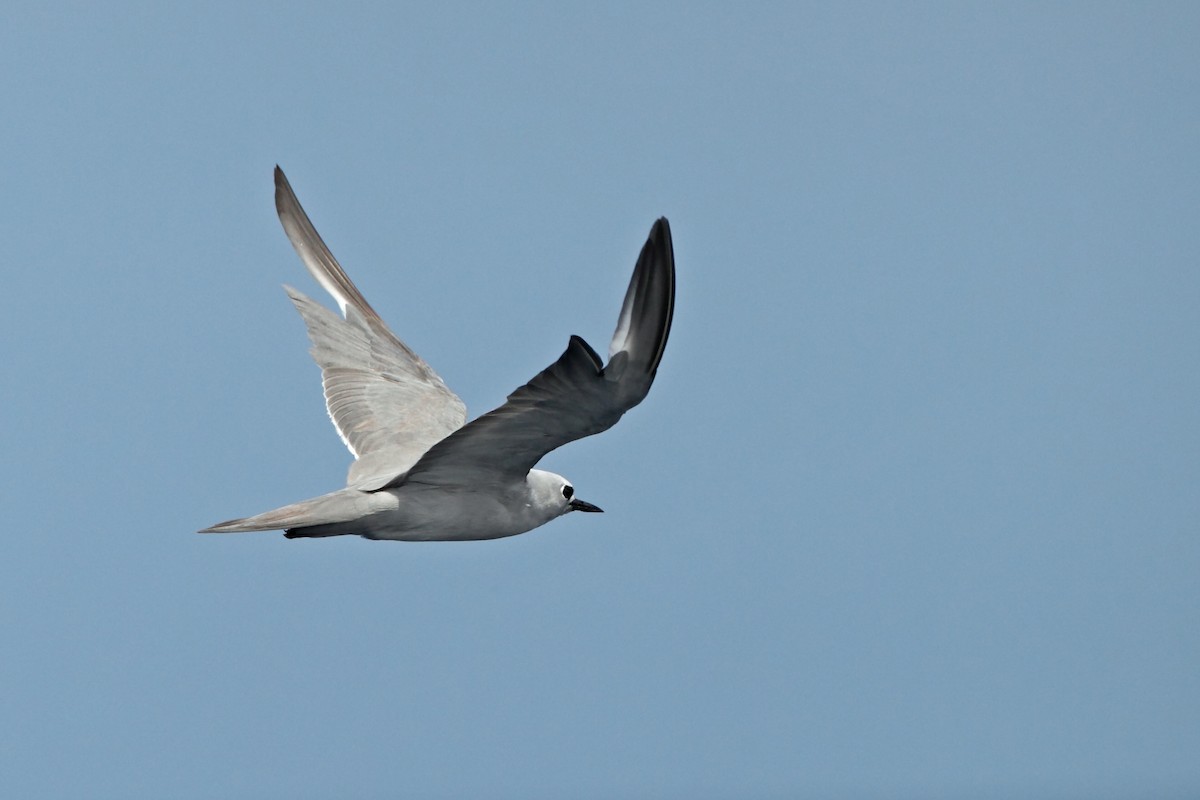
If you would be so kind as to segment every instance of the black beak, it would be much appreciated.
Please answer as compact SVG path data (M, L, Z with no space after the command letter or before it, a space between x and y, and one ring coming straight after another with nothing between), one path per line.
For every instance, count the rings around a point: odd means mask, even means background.
M578 499L572 499L569 503L569 509L573 511L594 512L602 512L602 509L594 505Z

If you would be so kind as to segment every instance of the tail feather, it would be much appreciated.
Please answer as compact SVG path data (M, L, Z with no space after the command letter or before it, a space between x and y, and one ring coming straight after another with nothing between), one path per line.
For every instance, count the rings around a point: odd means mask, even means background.
M372 507L372 501L385 503L388 497L378 498L370 494L350 489L344 489L329 494L303 501L249 517L230 520L202 529L199 533L255 532L277 530L287 530L290 538L339 535L359 532L361 518L379 509ZM337 533L331 531L335 528L339 529Z
M287 523L281 520L277 522L266 518L271 512L267 514L259 515L253 517L233 519L218 523L198 531L202 533L258 532L283 529L287 527Z
M200 530L201 533L257 532L284 529L289 525L284 518L275 519L274 516L279 512L267 512L251 517L228 520Z

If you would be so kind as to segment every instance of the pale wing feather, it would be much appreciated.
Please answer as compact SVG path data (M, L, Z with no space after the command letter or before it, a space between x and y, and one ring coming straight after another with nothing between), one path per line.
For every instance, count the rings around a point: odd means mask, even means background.
M563 356L509 396L505 405L483 415L436 444L410 469L403 482L472 486L509 483L523 478L545 454L571 441L602 432L613 426L623 414L644 399L655 377L670 330L673 314L675 275L669 224L665 218L656 221L638 259L610 348L612 354L607 366L584 340L573 335Z
M345 315L344 319L294 289L285 287L306 324L313 346L310 352L321 369L327 409L334 426L356 460L349 470L348 486L364 490L378 489L406 471L434 444L462 426L467 416L464 404L417 354L398 339L363 297L322 240L296 198L282 171L276 166L276 207L286 234L311 274L333 297Z

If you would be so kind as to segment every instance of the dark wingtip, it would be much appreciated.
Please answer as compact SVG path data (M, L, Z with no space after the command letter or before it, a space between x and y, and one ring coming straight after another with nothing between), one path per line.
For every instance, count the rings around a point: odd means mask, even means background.
M283 214L286 200L290 195L293 203L299 203L295 199L294 193L286 176L280 167L276 165L274 170L275 202L277 212Z
M667 281L666 294L666 307L658 337L658 345L650 366L651 374L655 373L660 362L668 340L673 319L675 296L675 267L672 236L668 219L662 215L653 225L643 255L648 251L656 252L660 262L665 264L665 276Z

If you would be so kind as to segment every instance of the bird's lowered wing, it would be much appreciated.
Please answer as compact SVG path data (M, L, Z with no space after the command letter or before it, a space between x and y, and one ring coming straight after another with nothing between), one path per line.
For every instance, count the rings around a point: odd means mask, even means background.
M337 431L356 459L348 474L347 486L368 491L378 489L408 470L431 446L462 426L466 418L466 407L426 363L394 335L352 282L309 220L280 167L275 168L276 208L287 237L311 274L338 304L344 318L289 287L285 288L306 324L313 346L310 352L321 369L327 409Z
M566 350L558 360L510 395L504 405L474 420L432 447L409 471L403 482L474 486L519 481L547 453L567 443L609 429L626 412L644 399L655 377L670 330L674 303L675 281L671 234L666 218L656 221L637 261L610 347L610 359L607 366L584 340L573 335Z

